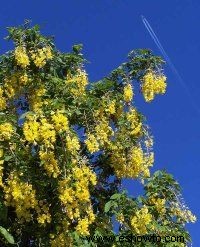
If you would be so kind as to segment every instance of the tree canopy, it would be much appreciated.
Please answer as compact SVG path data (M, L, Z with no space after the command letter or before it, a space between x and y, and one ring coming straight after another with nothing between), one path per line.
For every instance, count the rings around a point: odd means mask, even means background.
M185 227L185 223L194 222L195 218L182 201L180 193L180 187L173 177L165 171L158 171L151 175L150 170L154 162L153 143L153 136L142 113L135 107L134 96L138 90L144 96L144 100L149 103L159 94L164 94L166 90L166 78L162 68L164 61L147 49L131 50L126 61L104 78L97 82L89 82L84 66L86 62L82 54L82 45L74 45L70 53L62 53L55 47L53 38L42 36L38 25L31 27L28 22L21 26L8 28L9 35L6 39L14 41L14 49L0 56L0 222L1 246L9 246L15 244L20 247L33 246L50 246L54 247L77 246L122 246L119 238L129 234L137 235L184 236L185 243L148 243L138 242L135 246L185 246L191 241L190 236ZM136 179L144 186L144 193L136 198L130 196L122 187L122 181L126 178ZM90 241L89 236L107 236L114 236L113 241ZM124 242L123 246L130 246L130 242ZM113 230L118 226L118 230Z

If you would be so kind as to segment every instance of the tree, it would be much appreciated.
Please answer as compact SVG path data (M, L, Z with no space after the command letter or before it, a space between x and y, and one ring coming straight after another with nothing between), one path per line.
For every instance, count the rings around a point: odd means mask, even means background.
M185 243L137 242L135 246L183 246L190 242L190 237L185 228L185 222L195 222L195 217L183 204L180 199L180 187L170 174L165 171L158 171L151 175L149 169L153 165L154 159L152 148L153 138L144 116L137 110L134 104L135 83L138 82L145 101L151 102L157 94L164 94L166 89L166 78L162 71L163 60L148 50L144 49L132 51L128 56L128 61L124 63L106 77L97 82L89 83L84 67L86 61L81 53L82 45L74 45L71 53L61 53L55 46L51 37L45 37L41 34L38 26L31 27L28 22L21 26L8 28L9 33L7 40L14 40L14 50L8 52L1 56L0 62L0 192L1 246L9 246L15 243L20 247L29 246L121 246L124 237L131 234L135 235L184 236ZM129 197L127 192L121 189L121 183L124 178L138 179L144 185L144 194L136 198ZM117 233L112 228L117 225L117 221L120 229ZM130 246L130 241L123 242L123 246ZM88 236L93 237L91 241Z

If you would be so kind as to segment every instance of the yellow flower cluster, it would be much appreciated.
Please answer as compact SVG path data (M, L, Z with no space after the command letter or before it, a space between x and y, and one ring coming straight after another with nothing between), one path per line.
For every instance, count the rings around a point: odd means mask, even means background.
M14 97L17 92L16 87L17 83L14 87L14 85L12 85L13 81L9 81L8 83L8 79L6 83L5 81L4 87L4 91L6 95L9 99Z
M62 113L58 111L52 116L52 121L54 125L55 130L59 132L66 131L70 130L69 129L69 125L68 118Z
M142 124L140 120L139 115L136 109L132 108L128 113L127 111L127 116L126 114L127 119L130 123L131 127L130 125L131 129L130 134L133 135L137 135L141 132L142 126Z
M123 95L124 101L127 102L127 103L132 101L133 97L133 92L132 85L131 84L127 84L126 86L125 84Z
M29 105L31 110L33 110L33 111L38 113L42 113L42 109L41 108L45 103L44 99L43 102L41 97L45 94L46 90L42 85L41 87L40 87L36 89L31 92L30 93L29 97L28 98Z
M46 118L41 118L39 122L36 117L32 116L28 116L23 126L23 132L26 140L32 143L39 142L39 141L47 147L53 148L53 143L55 142L56 138L56 133L54 127L51 123L48 122Z
M98 140L100 145L103 146L110 143L110 137L114 135L114 133L112 129L109 125L109 122L104 118L102 118L99 122L97 126L95 128L95 135L97 140Z
M19 80L20 84L24 85L22 86L26 85L29 80L27 73L22 74L20 77L19 75Z
M16 72L13 73L9 76L5 78L4 79L4 90L6 97L10 99L11 98L20 94L20 90L22 89L23 83L21 83L21 79L19 78L23 77L24 73Z
M149 225L152 221L152 216L149 212L147 207L145 206L143 206L140 210L136 211L135 215L131 218L131 225L133 229L137 234L142 235L147 234L148 232L148 227Z
M11 206L15 208L16 214L19 219L23 219L26 221L30 221L32 217L31 209L35 208L37 204L36 196L35 195L35 191L32 187L32 185L26 182L21 181L17 174L13 173L11 173L7 181L7 183L4 187L5 199L6 206Z
M67 77L66 84L69 85L69 89L70 93L72 93L75 97L81 96L85 94L85 90L88 83L88 80L86 72L84 70L80 70L80 69L76 72L78 73L74 76L70 76L72 75L70 73Z
M50 178L51 176L55 178L57 178L60 173L60 171L57 160L55 158L54 152L50 151L48 152L40 151L39 154L41 160L45 170L46 170L47 173Z
M85 143L89 152L92 153L99 151L102 146L111 144L110 139L110 137L114 135L114 133L111 127L110 126L108 121L105 117L101 111L102 110L97 110L94 115L94 116L99 117L97 118L102 120L97 121L97 124L94 129L94 133L88 133L87 138L85 141ZM112 112L111 110L110 113Z
M146 102L149 102L153 100L156 94L164 94L166 90L166 78L164 75L156 73L152 71L148 71L144 76L142 80L142 92L144 96Z
M56 140L56 132L55 132L53 124L48 123L47 119L43 118L40 120L41 124L39 130L40 137L43 143L44 143L46 147L53 147L52 145Z
M35 51L31 51L31 57L34 63L38 68L42 68L46 64L47 60L49 60L53 58L52 52L50 47L48 46L46 47L45 47L38 49Z
M99 144L97 140L93 134L88 134L87 136L87 140L85 141L87 148L90 153L93 153L99 151Z
M5 194L5 205L7 206L11 206L16 209L15 210L18 220L19 218L23 224L23 220L28 222L33 219L34 215L34 210L33 212L34 209L37 214L37 219L38 223L43 224L50 223L51 221L51 216L49 212L49 206L42 201L43 200L39 201L36 199L36 191L35 191L30 183L22 181L19 176L16 172L12 172L14 173L11 173L5 185L3 185L3 189Z
M76 135L72 135L68 134L66 137L66 144L67 152L68 150L71 154L75 155L77 152L78 151L80 150L80 146L79 139Z
M88 226L89 228L90 223L88 219L89 218L84 218L78 221L78 225L76 226L76 230L79 234L84 235L89 235Z
M111 155L111 165L114 169L116 176L120 178L136 178L140 175L147 177L149 176L149 168L152 164L153 160L152 153L148 154L144 154L142 148L139 146L135 146L130 149L127 154L121 147L113 146L115 147L112 147L113 151Z
M117 101L114 100L110 101L107 105L106 104L105 111L111 114L115 114L116 112L116 102Z
M66 230L62 230L64 231L55 235L54 234L50 234L50 238L51 238L50 242L50 246L53 247L72 247L74 246L72 242L72 239L67 235L67 231Z
M157 198L152 197L152 198L149 199L150 204L154 205L159 214L163 215L164 213L165 215L166 210L165 205L166 201L165 199Z
M3 91L4 92L1 86L0 88L0 111L4 110L6 107L6 99L3 95Z
M94 221L95 217L91 207L90 199L89 184L96 185L96 174L90 170L89 166L84 165L81 167L74 167L71 174L65 179L59 182L59 192L60 196L59 197L62 203L65 207L66 213L70 220L77 220L78 222L76 229L79 234L84 235L89 234L88 228L90 224Z
M49 207L48 205L44 203L45 202L41 200L41 201L38 202L38 206L36 206L36 210L38 215L37 218L37 220L39 224L43 224L50 223L51 221L51 216L49 212Z
M23 132L26 140L29 142L33 143L39 141L39 130L40 124L36 119L32 119L29 117L28 121L25 122L23 126Z
M64 131L67 133L66 138L66 146L68 151L73 154L76 154L79 149L80 149L80 145L78 137L74 134L72 134L69 130L69 124L68 119L64 114L59 111L55 112L52 112L52 116L51 116L50 120L41 115L32 115L28 114L26 117L26 120L23 125L23 131L25 138L28 142L35 143L41 142L39 143L43 144L46 148L54 148L53 144L55 143L56 139L56 132L58 133ZM53 161L52 164L54 163L55 166L55 164Z
M26 68L30 63L29 58L27 54L26 48L23 46L17 46L15 49L14 53L16 62L17 62L17 64L23 68Z
M14 131L13 126L9 123L5 122L7 123L4 123L0 124L0 141L9 140L11 137Z

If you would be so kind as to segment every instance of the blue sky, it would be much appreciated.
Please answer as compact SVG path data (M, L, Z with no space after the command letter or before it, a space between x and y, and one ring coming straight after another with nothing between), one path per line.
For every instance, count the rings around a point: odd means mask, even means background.
M32 19L33 24L40 24L45 34L55 34L57 47L62 51L69 51L72 45L76 43L84 43L84 55L91 63L86 66L91 82L100 79L125 60L128 52L135 48L151 48L156 54L161 55L144 26L140 18L141 14L145 16L152 26L169 56L184 80L195 104L200 110L200 82L199 78L200 36L199 28L200 12L200 0L170 0L166 1L154 0L150 1L140 0L70 0L59 0L55 1L49 0L20 1L12 0L7 1L2 0L0 14L0 50L2 54L12 46L2 39L6 34L5 27L18 25L23 23L24 19ZM186 92L170 68L167 65L165 71L168 78L168 89L166 95L162 97L157 97L155 101L150 104L144 103L141 96L136 98L137 106L146 116L155 138L155 144L154 148L156 160L154 169L166 168L172 173L182 186L185 200L187 204L196 215L200 218L199 202L200 194L200 147L199 143L200 135L200 115L194 108ZM188 226L193 239L194 246L199 246L200 242L199 236L200 222ZM135 194L139 188L129 180L126 184L131 194Z

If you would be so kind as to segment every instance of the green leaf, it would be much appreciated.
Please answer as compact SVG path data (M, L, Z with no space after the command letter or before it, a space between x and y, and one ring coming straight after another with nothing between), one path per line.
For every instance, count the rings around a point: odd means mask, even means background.
M121 194L117 193L115 194L114 194L109 198L113 200L118 199L121 197Z
M0 226L0 234L5 238L7 242L11 244L15 244L14 238L13 237L4 227Z
M110 201L106 203L104 209L105 214L106 213L109 212L111 207L113 206L113 202L111 201Z
M8 161L12 159L12 156L6 155L4 159L6 161Z

